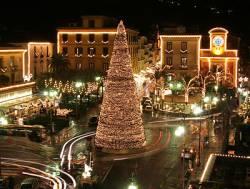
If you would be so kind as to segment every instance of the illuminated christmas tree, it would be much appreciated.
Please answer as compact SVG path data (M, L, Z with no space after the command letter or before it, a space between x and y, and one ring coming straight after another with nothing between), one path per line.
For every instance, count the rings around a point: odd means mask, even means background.
M117 28L117 33L114 41L114 45L111 59L110 66L105 84L105 91L98 124L95 140L96 146L99 147L116 150L141 148L145 142L145 138L143 124L141 116L140 105L139 100L137 96L135 82L133 77L130 54L129 53L127 41L125 28L121 20Z

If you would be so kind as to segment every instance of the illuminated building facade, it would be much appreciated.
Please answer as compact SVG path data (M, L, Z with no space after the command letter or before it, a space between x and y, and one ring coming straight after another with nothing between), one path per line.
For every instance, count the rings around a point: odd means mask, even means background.
M204 76L208 74L208 72L211 72L217 75L220 73L220 76L219 81L228 86L237 87L237 82L238 62L239 58L238 57L238 50L234 49L228 49L228 32L226 29L217 27L218 28L214 28L209 31L209 36L210 42L209 44L210 48L208 49L201 49L200 52L200 67L198 68L201 74Z
M202 36L198 35L160 35L161 54L161 58L162 68L166 73L173 73L179 76L183 76L188 75L192 77L200 73L204 78L208 73L212 73L216 76L220 76L219 81L225 85L232 87L237 87L237 79L238 61L239 59L238 54L238 50L234 49L228 49L228 31L223 28L216 27L209 31L209 49L201 49L201 40Z
M0 47L0 75L2 75L8 77L9 81L9 82L5 84L12 84L19 83L23 81L23 78L27 71L26 68L26 63L25 59L27 52L27 50L26 49L10 47Z
M198 68L199 62L199 53L201 36L199 35L162 35L160 36L161 52L161 57L162 69L163 69L165 73L174 73L177 77L178 78L187 76L192 77L196 75L197 75Z
M28 54L28 66L29 66L28 70L29 70L28 74L32 74L34 79L35 79L40 75L43 73L49 72L49 63L53 54L54 50L53 49L53 44L49 42L30 42L27 44Z
M76 27L58 28L57 33L57 52L67 57L70 63L70 69L77 70L90 70L105 73L108 68L113 47L114 39L116 32L117 21L112 18L101 16L83 16L82 19L82 27ZM134 71L138 70L137 66L137 62L138 40L137 39L139 32L130 29L126 29L129 48L130 53L133 67Z

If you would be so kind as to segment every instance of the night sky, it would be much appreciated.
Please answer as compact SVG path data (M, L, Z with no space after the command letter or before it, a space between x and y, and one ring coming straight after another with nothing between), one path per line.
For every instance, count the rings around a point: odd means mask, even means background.
M132 27L138 29L143 35L149 35L153 29L155 24L159 24L160 28L167 25L181 25L198 28L200 34L206 34L211 27L218 26L222 26L227 28L233 34L249 40L248 35L250 32L250 25L248 21L250 17L246 0L231 1L229 0L128 0L124 1L116 0L90 0L72 1L45 0L43 1L22 1L16 2L10 1L1 7L0 16L0 32L1 41L20 39L26 40L25 35L32 39L40 38L50 40L56 40L56 28L65 25L70 22L79 21L81 15L101 15L112 16L125 21L126 26Z

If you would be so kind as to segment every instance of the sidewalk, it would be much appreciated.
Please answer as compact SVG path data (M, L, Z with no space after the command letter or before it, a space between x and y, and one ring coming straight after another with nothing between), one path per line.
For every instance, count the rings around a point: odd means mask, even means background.
M200 167L195 166L194 169L193 173L191 175L190 181L200 182L199 181L199 180L202 174L205 167L205 166L210 154L213 153L221 153L223 147L223 143L224 141L222 136L220 135L223 133L220 133L213 136L210 136L209 141L209 145L205 147L206 146L201 145L201 152L200 163L201 161Z

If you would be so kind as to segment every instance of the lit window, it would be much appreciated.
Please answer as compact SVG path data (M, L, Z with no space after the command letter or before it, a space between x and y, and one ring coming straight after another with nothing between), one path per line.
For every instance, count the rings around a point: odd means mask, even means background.
M186 51L187 49L187 42L181 42L181 49L182 51Z
M76 43L81 43L82 41L82 35L80 34L76 34Z
M167 57L166 59L166 63L168 66L172 66L173 64L173 57Z
M3 57L0 57L0 68L3 68Z
M106 56L108 55L109 51L108 47L104 47L103 50L103 55Z
M14 66L14 61L15 57L14 56L10 56L9 64L11 67Z
M49 57L50 57L49 51L49 47L47 45L46 50L47 48L46 52L46 56Z
M91 47L89 47L88 50L88 56L91 57L95 56L96 50L95 48Z
M34 58L37 58L38 57L38 53L37 52L36 46L34 46Z
M62 41L63 43L67 43L68 41L68 35L67 34L63 34L62 37Z
M63 57L64 56L68 56L68 48L67 47L63 47L62 52Z
M109 39L109 35L107 34L103 34L103 42L106 43L107 43Z
M75 56L79 57L83 55L83 48L81 47L76 47L75 50Z
M167 50L169 51L173 50L172 47L172 42L167 42Z
M181 57L181 68L187 68L187 58L185 57Z
M43 58L44 56L43 47L41 45L41 51L40 49L41 54L40 52L40 58Z
M108 65L110 65L106 62L104 62L103 65L103 70L105 73L108 69Z
M89 34L89 42L93 43L95 40L95 35L93 34Z

